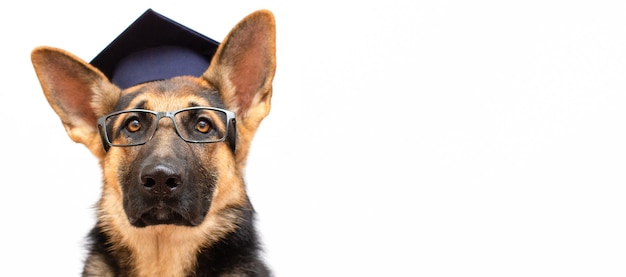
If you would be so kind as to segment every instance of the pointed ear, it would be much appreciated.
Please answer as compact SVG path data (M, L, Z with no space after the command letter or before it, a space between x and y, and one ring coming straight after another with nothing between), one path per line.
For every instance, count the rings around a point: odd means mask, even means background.
M104 154L97 129L97 118L112 110L120 95L120 89L109 82L105 75L97 69L79 58L63 50L50 47L37 47L31 54L31 59L36 73L48 102L60 118L68 134L73 141L84 144L100 159Z
M249 15L239 22L230 32L221 44L213 58L210 67L202 76L212 84L217 86L229 109L239 114L251 116L265 116L269 110L271 94L271 86L276 66L275 59L275 22L272 12L265 10L260 10Z
M276 66L275 41L276 37L275 30L275 22L273 14L267 10L259 10L249 15L239 22L230 32L221 44L212 60L208 70L203 74L203 78L218 89L224 102L229 109L237 114L237 129L239 134L237 149L237 160L243 165L249 147L249 143L261 121L270 112L270 102L272 94L272 83Z

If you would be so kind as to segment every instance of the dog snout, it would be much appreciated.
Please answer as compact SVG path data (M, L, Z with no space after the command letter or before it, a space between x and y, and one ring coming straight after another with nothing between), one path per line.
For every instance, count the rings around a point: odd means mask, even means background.
M149 193L155 196L165 197L169 196L183 185L180 171L171 166L160 164L155 165L148 165L144 166L139 175L141 185L145 192Z

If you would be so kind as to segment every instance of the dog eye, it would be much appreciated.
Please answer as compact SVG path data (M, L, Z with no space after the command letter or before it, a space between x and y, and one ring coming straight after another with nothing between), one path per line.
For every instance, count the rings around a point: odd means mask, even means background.
M211 122L207 119L200 119L196 122L195 126L195 129L200 132L205 134L211 131L212 127L211 126Z
M140 130L142 126L140 121L136 118L132 118L127 121L126 128L129 132L136 132Z

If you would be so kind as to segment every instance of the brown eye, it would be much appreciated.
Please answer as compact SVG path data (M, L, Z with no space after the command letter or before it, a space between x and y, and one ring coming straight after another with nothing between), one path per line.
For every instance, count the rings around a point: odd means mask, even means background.
M209 122L208 121L204 119L200 119L196 124L195 129L200 132L205 134L209 132L211 130L211 126Z
M129 132L136 132L140 130L141 128L141 123L136 119L132 119L134 120L130 120L127 125L126 128Z

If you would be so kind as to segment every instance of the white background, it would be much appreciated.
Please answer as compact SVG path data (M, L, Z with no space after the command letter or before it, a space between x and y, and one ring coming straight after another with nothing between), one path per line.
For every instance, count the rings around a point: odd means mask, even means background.
M251 198L258 212L267 261L278 276L626 276L626 4L622 1L316 1L312 2L222 1L178 1L76 1L4 1L0 6L2 43L0 54L0 142L2 162L0 169L0 276L79 276L85 252L82 240L94 223L94 205L99 196L100 170L95 158L81 145L71 142L43 95L30 62L30 51L39 44L63 48L88 61L149 7L220 42L242 17L261 7L274 11L277 22L277 67L272 111L262 124L253 143L246 176Z

